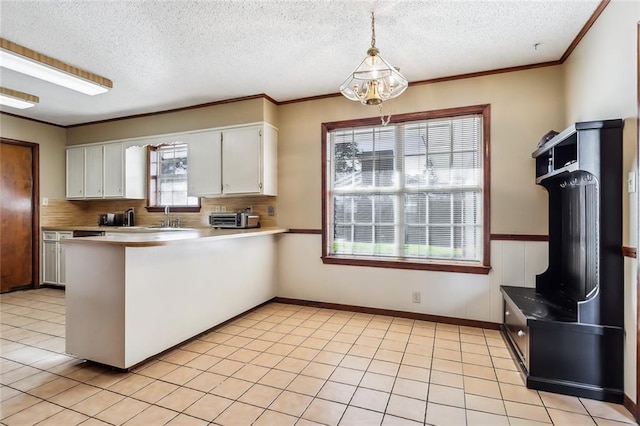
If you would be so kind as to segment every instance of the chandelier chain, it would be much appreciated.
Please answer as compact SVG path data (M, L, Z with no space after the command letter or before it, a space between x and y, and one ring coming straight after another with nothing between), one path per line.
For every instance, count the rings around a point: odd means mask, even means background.
M371 13L371 26L372 36L371 47L374 47L375 49L375 43L376 39L375 34L375 18L373 10Z

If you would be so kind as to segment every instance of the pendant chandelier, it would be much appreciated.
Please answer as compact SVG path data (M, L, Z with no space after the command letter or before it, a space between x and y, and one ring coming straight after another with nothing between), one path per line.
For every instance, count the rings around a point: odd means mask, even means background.
M367 55L357 68L347 77L340 87L340 92L347 98L354 101L358 101L365 105L380 105L383 101L397 97L406 90L408 83L397 67L393 67L379 55L379 51L375 44L376 40L375 35L375 20L374 11L371 14L371 27L372 35L371 46L367 51Z

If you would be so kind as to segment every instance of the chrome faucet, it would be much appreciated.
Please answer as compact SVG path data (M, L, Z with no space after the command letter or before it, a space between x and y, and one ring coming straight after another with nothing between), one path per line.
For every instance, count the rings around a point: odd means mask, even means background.
M165 219L165 226L170 227L171 227L170 214L170 206L168 205L166 205L164 209Z

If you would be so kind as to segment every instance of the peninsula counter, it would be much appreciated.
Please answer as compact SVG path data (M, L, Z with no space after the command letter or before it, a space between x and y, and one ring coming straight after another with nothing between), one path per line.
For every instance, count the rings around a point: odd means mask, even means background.
M281 227L243 230L218 230L208 229L146 233L122 233L106 236L81 238L65 240L67 284L66 289L66 351L79 357L122 369L128 369L153 356L275 297L276 235L287 231Z

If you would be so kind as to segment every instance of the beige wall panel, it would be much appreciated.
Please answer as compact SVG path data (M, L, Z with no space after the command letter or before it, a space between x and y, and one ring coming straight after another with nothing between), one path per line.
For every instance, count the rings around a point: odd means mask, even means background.
M279 123L278 122L278 106L266 99L263 99L264 107L264 121L271 124L277 128Z
M250 100L226 103L205 107L149 116L114 121L69 128L67 144L71 145L146 136L233 125L264 121L265 107L263 97Z
M566 114L568 122L621 118L625 120L623 135L624 152L622 176L625 183L630 171L637 172L637 69L638 52L637 41L637 24L640 19L640 1L614 0L607 7L564 65L566 84ZM625 379L624 392L632 400L637 402L636 385L637 275L637 259L625 259L625 360L624 373ZM629 195L624 184L622 189L623 195L623 244L638 246L638 192Z
M566 80L566 116L568 122L635 117L637 109L636 81L637 35L637 23L640 19L640 1L614 0L606 8L599 18L564 64Z
M383 105L385 113L396 114L491 103L491 233L547 234L546 192L534 184L534 162L531 155L540 137L551 129L562 130L564 126L563 74L559 66L536 69L440 83L412 86L400 97ZM364 106L341 97L323 99L282 105L279 112L279 225L291 228L321 228L321 123L374 116L378 115L378 109Z
M0 114L0 136L12 139L39 144L40 166L40 197L59 199L65 197L65 159L66 129L57 126L49 125L4 114Z

